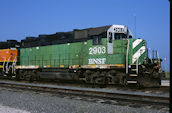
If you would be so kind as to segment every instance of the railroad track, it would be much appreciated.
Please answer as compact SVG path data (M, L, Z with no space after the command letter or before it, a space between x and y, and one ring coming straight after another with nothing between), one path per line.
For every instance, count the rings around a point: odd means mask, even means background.
M128 102L137 104L149 105L162 106L169 107L169 97L157 96L138 95L134 94L121 93L107 92L99 91L89 90L81 89L83 88L77 89L71 88L55 87L43 85L34 84L24 83L14 83L4 82L0 82L0 87L10 88L15 89L27 90L31 91L42 92L49 93L58 94L74 96L94 98L109 100L112 100L124 102Z

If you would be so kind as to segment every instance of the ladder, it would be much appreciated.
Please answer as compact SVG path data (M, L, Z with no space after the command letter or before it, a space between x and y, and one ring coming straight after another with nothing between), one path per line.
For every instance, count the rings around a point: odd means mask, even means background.
M134 84L137 83L138 76L138 72L139 68L138 70L139 65L138 64L138 59L136 63L136 64L129 65L131 66L128 68L128 70L127 83L129 84L133 84L132 83Z
M140 58L136 59L136 64L132 64L130 65L128 64L129 58L128 60L129 46L129 41L127 38L128 41L126 55L126 71L127 77L126 75L127 84L136 83L137 83L138 73L138 59Z

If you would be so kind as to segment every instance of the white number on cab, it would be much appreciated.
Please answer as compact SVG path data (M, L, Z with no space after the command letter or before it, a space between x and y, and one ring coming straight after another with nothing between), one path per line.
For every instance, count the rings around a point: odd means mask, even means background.
M106 52L106 48L104 47L92 47L90 48L89 49L89 53L90 55L95 54L105 54Z

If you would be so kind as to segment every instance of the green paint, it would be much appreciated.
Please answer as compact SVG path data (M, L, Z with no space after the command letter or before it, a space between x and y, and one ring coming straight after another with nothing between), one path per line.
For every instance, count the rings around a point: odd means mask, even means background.
M23 66L33 65L37 65L40 67L49 66L58 68L61 66L59 65L64 65L65 68L67 68L71 65L89 65L89 59L91 59L90 62L92 61L100 63L104 62L102 60L102 59L106 59L104 63L107 64L125 64L126 62L126 54L128 41L126 40L114 40L114 47L113 45L114 54L111 55L107 54L107 42L106 38L102 38L102 44L97 45L93 45L93 41L91 40L86 41L88 42L81 42L66 44L62 44L45 46L28 48L21 48L20 53L20 64ZM132 59L133 53L138 50L141 46L140 44L134 51L132 48L132 43L137 39L129 39L129 54L128 61L129 59L129 64L132 64ZM142 62L145 56L145 54L144 54L139 58L139 62ZM142 44L146 42L144 41L143 40Z

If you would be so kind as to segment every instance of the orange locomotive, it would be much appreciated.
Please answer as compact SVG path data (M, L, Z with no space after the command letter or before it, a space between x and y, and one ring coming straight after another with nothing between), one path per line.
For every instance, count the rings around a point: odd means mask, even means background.
M10 78L13 76L15 76L16 72L15 70L16 64L18 60L19 57L18 56L19 54L17 53L19 53L16 47L16 43L13 42L15 41L12 41L14 44L12 44L11 45L11 40L9 44L9 41L7 41L6 45L9 45L7 46L6 47L1 45L0 48L0 75L2 76L6 76Z

